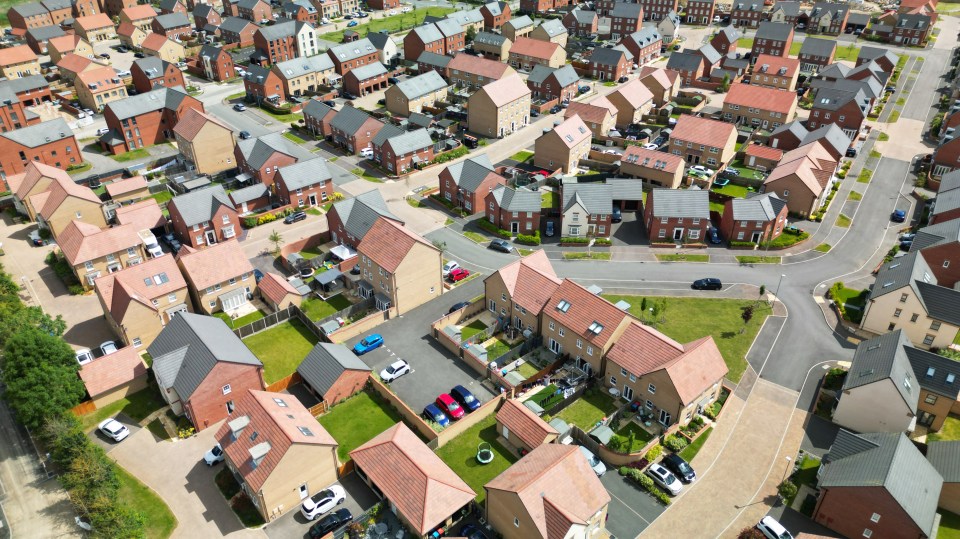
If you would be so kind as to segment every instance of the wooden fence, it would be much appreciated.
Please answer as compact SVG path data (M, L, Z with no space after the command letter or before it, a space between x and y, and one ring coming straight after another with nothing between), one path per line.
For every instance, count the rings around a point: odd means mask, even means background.
M391 406L395 408L402 417L406 424L411 427L427 440L427 445L433 449L437 448L438 433L415 411L404 402L383 383L374 376L371 376L369 380L372 388L375 392L386 400Z
M280 392L286 390L290 387L301 382L303 377L296 371L290 375L271 384L267 385L265 391L272 392Z
M78 417L84 415L94 412L98 408L93 400L89 400L81 403L72 408L71 412Z
M397 315L396 307L392 307L385 311L381 311L377 310L364 318L342 327L336 331L332 332L325 337L334 343L342 343L373 328Z

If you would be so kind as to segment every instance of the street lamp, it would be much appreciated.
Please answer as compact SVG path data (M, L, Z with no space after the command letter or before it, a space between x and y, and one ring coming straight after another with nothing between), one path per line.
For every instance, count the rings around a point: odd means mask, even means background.
M787 462L781 483L785 481L788 470L790 470L790 465L792 460L792 456L787 456L785 457Z
M778 300L779 298L779 290L782 283L782 281L785 276L784 274L781 274L779 281L778 279L778 284L776 289L775 296Z

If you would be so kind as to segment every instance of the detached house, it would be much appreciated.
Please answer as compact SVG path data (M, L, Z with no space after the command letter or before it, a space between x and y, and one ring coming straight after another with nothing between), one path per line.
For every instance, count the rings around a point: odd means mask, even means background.
M705 62L703 56L697 52L678 51L671 54L668 59L666 69L674 72L678 75L684 86L688 86L705 76L706 68Z
M390 310L401 315L440 295L443 289L441 272L442 260L441 252L424 238L408 230L401 224L391 219L380 217L373 222L357 247L362 278L358 284L360 296L364 298L373 297L378 310Z
M481 134L485 136L502 138L526 126L529 122L531 99L531 91L519 75L515 74L486 84L471 96L468 101L468 127L471 132Z
M774 56L762 54L756 58L749 84L752 85L794 92L800 71L800 61L794 58Z
M577 7L567 13L562 20L569 34L584 37L598 34L598 25L599 19L596 11L590 11Z
M250 497L264 522L275 520L288 511L297 509L302 499L314 495L338 479L337 442L298 399L286 393L273 393L251 389L238 391L230 418L218 430L216 440L223 450L225 466Z
M827 35L839 35L844 32L849 15L849 9L847 3L823 2L816 2L810 11L808 17L808 25L811 29Z
M767 54L773 56L779 56L783 57L787 56L792 45L794 34L794 26L785 23L761 22L756 33L751 51L754 58L761 54Z
M226 44L237 43L239 47L248 47L254 44L254 36L259 27L252 22L246 19L234 16L227 16L223 20L219 28L221 38Z
M220 184L202 189L174 197L168 204L168 208L173 229L184 246L200 248L233 238L241 231L239 217L224 189Z
M587 60L589 71L589 75L598 80L617 81L626 75L630 70L632 62L630 57L630 53L622 48L608 48L602 47L594 49Z
M638 78L653 95L655 106L660 107L669 102L679 93L680 89L681 80L677 72L661 68L657 68L643 67Z
M283 85L284 92L287 97L296 96L321 92L321 86L326 86L334 73L333 61L326 55L316 55L306 58L298 58L278 63L272 66L271 71L279 77Z
M311 99L304 105L303 110L305 125L314 136L332 137L332 132L331 122L338 112L318 99Z
M335 203L326 215L332 241L339 244L355 249L376 221L383 218L392 220L402 225L403 221L390 212L382 196L378 190L372 190L352 198L348 198Z
M611 232L611 216L613 205L613 190L610 185L597 183L578 183L565 181L561 187L561 207L563 223L561 230L561 237L608 237Z
M186 283L172 255L166 255L104 275L94 281L95 290L107 321L113 332L126 345L138 348L145 345L149 346L165 327L175 318L193 310Z
M690 165L699 164L715 167L728 163L735 156L736 130L734 126L728 123L689 115L681 115L676 124L670 136L669 152L673 154L680 156Z
M254 23L261 24L272 19L272 10L270 4L262 0L236 0L237 16L248 20Z
M284 204L296 205L297 207L316 206L323 204L333 197L332 175L325 159L317 156L313 158L300 161L294 164L281 167L275 178L276 194Z
M722 235L730 241L744 242L748 241L754 243L759 244L771 241L779 237L787 223L788 208L785 202L772 193L756 194L745 199L737 198L726 201L724 207L719 228Z
M204 112L204 105L197 99L188 95L182 87L169 88L159 87L151 91L110 103L104 108L104 117L110 132L100 138L100 145L116 154L174 139L174 131L180 120L190 109Z
M404 132L388 124L371 140L373 151L373 160L382 166L392 174L405 174L410 171L431 162L434 157L434 143L427 129L422 128L417 130Z
M502 184L493 188L485 197L485 212L488 220L502 230L506 230L513 234L520 234L533 235L540 230L541 206L542 202L538 193L527 190L517 190Z
M330 123L332 133L333 143L355 155L365 148L372 148L372 142L374 138L384 127L384 123L374 118L365 112L350 106L343 106L336 114Z
M443 198L472 214L480 213L485 211L484 202L488 194L499 186L506 185L507 180L495 172L488 155L481 154L447 166L438 176L440 193Z
M735 26L726 26L722 28L711 38L710 43L716 51L725 56L731 53L736 53L739 40L742 36Z
M702 190L678 190L661 188L652 190L649 194L644 209L644 219L648 236L651 242L703 242L706 238L706 231L710 225L709 192Z
M202 174L216 174L235 167L233 129L218 119L197 109L188 109L173 130L177 145L185 161L192 163L198 172Z
M642 28L638 31L625 36L618 43L626 48L633 56L633 63L640 65L651 62L660 57L663 44L663 37L655 27L651 26Z
M798 56L800 63L801 71L808 72L817 71L829 65L833 64L837 45L835 40L816 38L808 38L804 40Z
M513 68L529 71L537 64L559 69L565 64L566 58L565 50L559 45L555 43L533 39L526 37L518 37L514 41L509 51L508 62Z
M738 125L744 125L759 129L770 130L775 129L792 120L796 113L797 101L795 92L757 86L753 84L741 84L737 83L730 86L723 103L723 118Z
M144 38L140 45L140 47L144 54L158 57L169 62L177 62L181 60L185 57L185 48L180 42L157 33L149 33Z
M262 183L275 192L275 176L280 168L300 161L312 159L316 156L304 147L294 143L279 133L272 133L261 137L237 141L234 151L236 161L242 173L246 174L258 183Z
M252 296L256 287L252 266L237 241L225 241L202 250L183 253L178 258L178 264L189 286L191 296L198 313L205 314L233 311L248 303L248 298Z
M429 24L416 27L405 36L403 41L404 51L404 58L416 61L423 52L431 52L440 55L446 55L445 42L445 37L436 24Z
M960 459L960 441L952 440L928 444L926 457L930 463L939 473L944 481L939 500L938 507L955 514L960 511L960 476L956 464Z
M379 51L369 39L365 38L351 43L347 43L330 48L327 52L330 57L333 61L336 72L342 76L354 68L373 63L379 61ZM410 55L405 57L410 59Z
M483 17L485 30L495 30L499 29L511 19L511 8L507 2L497 1L493 1L487 3L480 7L480 11Z
M560 19L546 19L537 26L529 33L529 38L552 42L561 45L561 47L565 47L567 43L567 31Z
M174 88L186 86L181 69L175 64L168 62L157 57L148 57L134 61L130 70L134 86L139 93L146 93L158 87Z
M590 148L591 132L582 119L578 116L574 116L537 138L535 144L534 165L545 169L551 172L561 168L566 173L571 173L575 170L581 159L587 158Z
M116 34L114 23L109 16L103 13L98 13L85 16L79 16L74 19L72 26L76 34L80 36L88 42L92 44L99 41L103 41L115 38Z
M121 23L117 28L118 38L121 44L132 49L137 49L141 47L144 40L146 39L147 33L130 23ZM90 54L92 54L92 47Z
M578 115L590 129L594 137L598 138L607 136L617 123L619 123L617 116L618 112L616 108L606 97L602 96L588 103L572 102L564 112L564 118L567 119L573 116Z
M406 117L413 113L422 111L424 106L433 107L439 101L446 101L448 94L448 83L435 71L428 71L414 77L403 80L387 89L384 96L386 103L387 110L395 114Z
M532 94L532 98L537 99L565 101L570 101L578 95L579 76L570 64L558 69L551 68L541 65L536 65L527 77L527 85Z
M960 219L942 222L919 229L910 250L920 251L925 260L927 260L931 270L941 285L947 287L954 287L960 280Z
M805 217L815 214L823 205L834 181L834 173L839 163L820 142L812 142L784 154L779 163L764 181L761 191L765 193L773 193L786 203L789 212Z
M615 123L617 127L624 128L632 124L641 122L643 116L650 113L654 102L652 94L642 81L636 79L620 86L605 97L617 110Z
M58 238L58 245L69 265L85 290L93 289L95 280L105 274L115 272L130 266L142 263L146 257L142 242L137 229L129 225L123 225L102 229L95 225L76 220L70 222L61 232Z
M263 365L221 319L214 317L182 312L170 322L147 349L154 359L153 368L161 393L175 414L186 416L199 431L231 415L236 409L238 397L242 398L251 390L259 391L264 388Z

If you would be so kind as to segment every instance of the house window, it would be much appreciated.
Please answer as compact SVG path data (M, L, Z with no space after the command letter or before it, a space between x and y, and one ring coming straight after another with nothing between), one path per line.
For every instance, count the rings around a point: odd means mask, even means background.
M923 340L923 344L927 346L929 346L933 344L935 337L934 335L928 334L927 334Z
M168 301L169 303L173 303L177 298L176 293L172 293L168 295Z
M940 329L941 325L941 322L937 321L935 321L931 323L930 330L936 331Z
M900 317L902 313L902 309L896 309L894 315L894 317Z
M549 324L549 328L551 331L555 330L555 324L552 320Z
M560 337L563 337L565 333L564 328L562 327L560 327L558 333Z
M868 529L865 529L862 536L868 539L872 537L872 530Z
M617 378L615 376L611 376L610 379L610 383L612 386L616 386L617 382Z
M222 387L222 394L225 395L231 393L232 389L230 384L227 384Z
M651 395L656 393L656 388L654 384L648 384L648 391Z
M141 346L142 346L142 342L140 338L138 337L136 338L134 338L132 342L134 347L137 348Z
M903 293L902 295L901 293L900 301L901 303L905 303L906 302L908 298L908 294L907 293Z
M214 300L215 301L210 301L208 304L210 308L215 308L216 306L216 301Z
M919 315L917 313L913 313L910 321L911 323L915 323L918 319Z
M587 346L587 354L590 356L594 355L593 354L593 350L592 346Z
M870 520L874 523L878 523L880 519L881 515L877 513L873 513Z
M648 400L646 400L645 405L648 410L653 410L654 406L654 404L652 401Z
M152 303L154 306L158 306L159 305L159 301L157 299L153 299L152 302Z
M514 525L515 527L519 527L520 524L519 519L515 517L514 521Z
M948 268L950 264L950 262L949 260L945 260L943 263L942 267L944 268Z
M786 197L790 196L789 195L789 190L784 190L783 192L783 196Z
M624 376L628 376L628 373L625 368L621 368L621 375Z
M636 376L632 374L630 374L629 377L630 382L636 382Z
M576 341L576 345L578 349L582 348L582 340L578 338Z
M938 398L938 396L934 394L930 393L929 392L925 398L925 403L932 405L933 405L937 402Z

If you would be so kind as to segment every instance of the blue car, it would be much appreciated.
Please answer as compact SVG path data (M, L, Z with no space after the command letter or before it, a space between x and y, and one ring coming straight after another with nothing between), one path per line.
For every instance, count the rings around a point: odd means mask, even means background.
M898 209L892 213L891 218L892 222L897 222L901 223L906 221L906 211Z
M422 414L424 418L435 421L437 423L442 427L448 426L450 422L448 417L434 404L430 402L424 409Z
M470 391L461 385L457 385L450 391L450 395L468 412L474 411L480 407L480 402Z
M720 244L721 240L717 231L717 229L711 226L707 231L710 243L713 244Z
M379 334L372 334L362 340L353 347L353 352L357 355L363 355L383 345L383 337Z
M358 22L354 20L351 20L347 25L347 27L353 27L358 26Z

